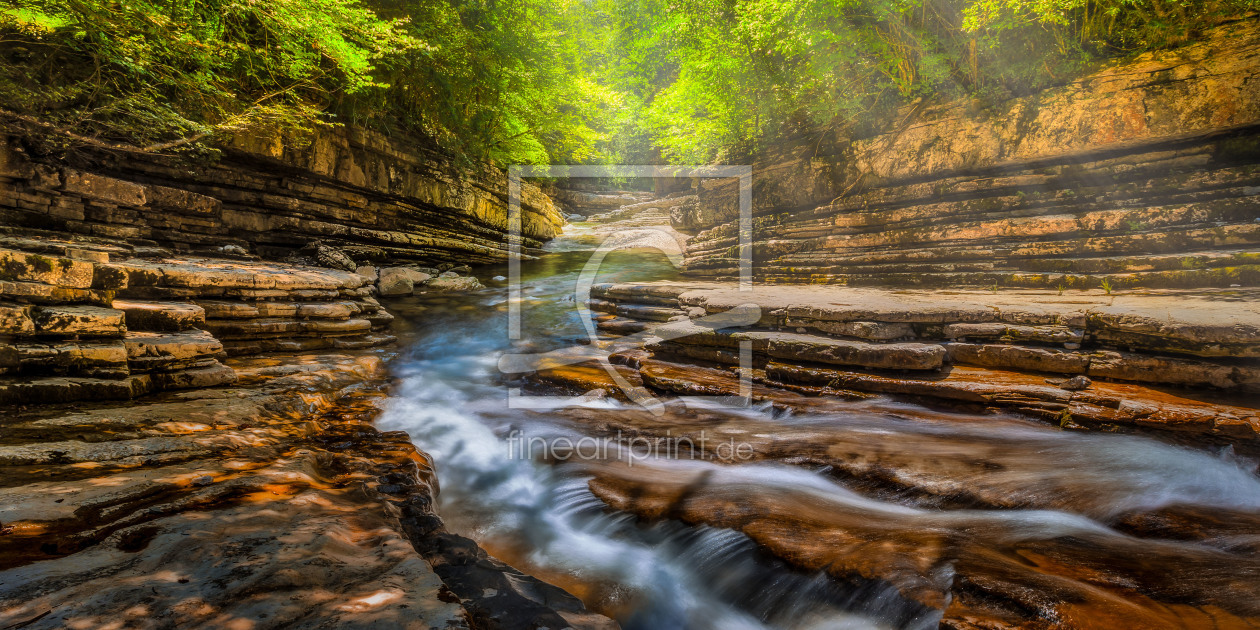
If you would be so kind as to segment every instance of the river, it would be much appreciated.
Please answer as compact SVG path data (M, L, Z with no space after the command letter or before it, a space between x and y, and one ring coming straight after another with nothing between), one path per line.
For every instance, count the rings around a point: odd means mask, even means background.
M441 488L438 509L451 530L471 537L508 563L566 588L628 629L857 628L935 628L955 597L980 602L1011 596L986 608L1084 627L1128 619L1128 627L1157 627L1223 608L1223 617L1254 617L1260 580L1260 483L1254 462L1228 452L1172 446L1145 437L1075 432L1015 417L953 413L883 400L840 403L830 412L787 414L765 407L725 408L713 403L653 420L655 432L702 419L718 434L747 436L750 449L764 449L754 461L730 463L664 457L627 464L619 450L579 462L522 457L521 436L554 439L608 434L608 422L643 426L642 413L610 400L594 399L574 408L508 409L507 391L519 385L498 372L498 359L506 352L539 352L589 342L574 300L575 282L595 243L581 234L557 239L542 258L522 265L523 341L507 339L507 283L488 280L489 289L469 294L413 297L390 304L405 351L392 365L399 381L377 424L384 430L405 430L436 462ZM589 481L603 471L614 486L642 492L702 479L707 509L722 515L735 505L797 528L789 536L765 527L725 528L723 517L646 519L611 509L591 491ZM599 281L640 281L675 277L668 259L649 250L611 253L602 266ZM814 454L820 443L849 464L820 465ZM505 269L478 269L479 278L506 275ZM819 556L833 559L806 570Z

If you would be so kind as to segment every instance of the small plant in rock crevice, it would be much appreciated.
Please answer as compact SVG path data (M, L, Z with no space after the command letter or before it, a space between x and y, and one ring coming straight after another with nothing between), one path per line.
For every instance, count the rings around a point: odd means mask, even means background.
M1073 419L1073 415L1069 407L1065 407L1058 415L1058 423L1060 428L1066 428Z

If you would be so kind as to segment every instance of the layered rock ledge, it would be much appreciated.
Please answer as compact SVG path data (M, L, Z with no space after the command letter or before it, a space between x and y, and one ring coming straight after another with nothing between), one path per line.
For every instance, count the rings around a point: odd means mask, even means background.
M1102 286L1160 288L1255 286L1260 279L1260 216L1256 212L1260 187L1260 21L1251 17L1219 28L1202 40L1168 52L1149 53L1105 68L1059 87L1003 102L916 103L901 110L886 123L759 159L753 170L753 270L759 280L780 283L829 283L856 286L1096 288ZM696 235L689 244L685 271L697 277L728 279L738 276L738 185L728 180L702 180L696 205L674 215L674 227Z
M156 391L227 385L236 380L235 372L220 361L224 356L323 349L352 349L384 345L394 340L386 331L392 316L380 307L366 278L354 273L270 263L182 257L141 258L136 255L158 253L114 242L0 236L0 309L3 313L0 367L0 404L13 405L58 401L130 399Z
M380 432L371 426L386 382L381 356L372 350L227 359L224 365L238 377L232 386L167 393L122 405L92 403L52 405L4 415L0 447L0 625L35 628L164 627L532 628L541 627L614 628L607 619L586 613L580 602L561 590L524 575L484 554L473 542L446 532L431 506L438 489L431 462L400 432Z
M408 261L432 264L451 262L472 264L505 261L508 251L508 194L506 174L489 166L457 165L452 157L434 149L356 129L320 131L300 146L281 138L238 138L220 148L223 157L212 163L192 163L151 155L95 156L86 164L67 165L25 149L19 137L0 139L0 220L4 225L157 244L180 253L212 254L228 247L272 258L281 258L317 239L340 248L356 260L377 264ZM558 234L565 220L549 198L527 182L521 191L521 243L527 252Z
M149 241L10 227L0 232L0 585L0 628L193 627L616 628L609 619L586 612L580 601L489 556L472 541L447 532L432 506L438 490L432 463L402 432L383 433L371 426L390 382L384 366L393 316L375 298L380 289L375 267L353 271L261 260L245 253L215 250L235 258L182 254ZM454 289L477 280L448 272L422 282L426 290Z
M619 355L634 382L675 394L740 395L736 374L743 346L754 370L755 397L808 408L811 398L862 398L884 395L964 409L1013 411L1064 426L1140 430L1255 449L1260 443L1260 409L1253 400L1260 387L1260 298L1248 291L1128 293L1108 296L1099 292L983 291L913 291L822 287L762 286L746 292L726 283L656 283L595 285L590 309L602 313L598 327L609 334L624 335L618 346L641 349ZM706 325L706 317L753 307L756 323L743 327ZM581 365L541 373L542 379L582 388ZM597 367L588 376L599 381Z

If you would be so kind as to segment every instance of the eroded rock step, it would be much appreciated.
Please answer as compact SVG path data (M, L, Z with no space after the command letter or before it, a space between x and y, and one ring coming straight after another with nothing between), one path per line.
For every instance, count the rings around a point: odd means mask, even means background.
M48 406L3 417L0 429L0 625L36 628L101 627L114 623L141 625L156 620L178 627L223 627L247 614L260 627L331 624L340 627L510 628L533 627L616 628L610 620L586 612L576 598L499 563L466 539L447 533L431 507L437 488L431 460L416 450L405 433L381 433L371 426L385 382L381 357L363 352L232 359L226 364L239 378L235 386L165 394L125 405Z
M612 507L650 519L668 518L741 531L777 555L806 570L823 571L841 580L866 579L892 584L903 598L943 611L943 628L1109 627L1247 627L1260 618L1252 582L1242 587L1236 580L1257 570L1253 556L1230 554L1192 544L1144 540L1107 531L1087 523L1063 523L1049 536L1029 533L1026 522L992 517L985 511L944 512L893 507L879 510L860 498L839 494L828 496L811 489L729 471L729 467L680 468L636 463L632 470L624 466L592 467L591 490ZM1157 554L1168 561L1155 568L1132 560Z
M136 258L136 246L95 240L62 241L10 236L4 242L34 250L0 249L4 281L0 281L0 372L0 404L129 399L158 391L230 384L237 376L220 361L228 354L257 354L262 352L368 348L394 342L387 329L393 317L371 296L375 289L366 277L349 272L279 264L203 258Z
M381 433L370 426L386 381L381 359L371 348L394 342L387 329L393 317L374 298L373 279L352 272L232 259L171 257L171 252L98 239L10 236L0 237L0 275L0 468L0 627L101 627L117 623L219 628L247 616L259 627L332 624L339 627L616 628L615 622L586 612L578 599L496 561L468 540L448 533L431 508L436 488L431 462L401 433ZM333 348L334 354L275 354Z
M662 438L680 446L682 463L650 458L632 463L584 461L576 465L593 478L589 488L612 507L651 520L666 518L742 531L775 554L808 571L823 571L846 583L869 581L891 585L908 602L943 610L945 628L1006 628L1087 626L1094 623L1162 627L1197 626L1246 627L1260 618L1253 594L1234 587L1254 571L1257 517L1251 510L1130 501L1144 480L1082 478L1077 469L1044 470L1045 458L1096 462L1119 456L1105 442L1087 446L1032 427L1033 422L1012 417L949 416L876 398L853 405L814 390L805 395L771 387L759 375L751 396L826 421L804 421L666 403L663 418L645 410L625 409L614 415L588 408L570 408L561 413L580 431L598 437ZM618 358L637 365L641 380L660 393L737 396L741 387L731 370L659 361L640 354ZM614 386L602 369L594 365L559 368L538 374L545 382L564 382L575 391ZM720 449L735 443L752 445L738 465L699 463L693 460L731 461ZM994 395L1020 384L986 372L980 378ZM780 467L758 468L763 461L788 463L808 469L791 474ZM1177 567L1172 572L1149 569L1167 562Z
M401 261L462 260L475 263L499 262L507 258L507 175L498 169L470 164L455 167L443 152L359 129L327 130L313 133L309 146L276 152L283 144L278 137L237 138L224 144L222 159L191 169L185 163L158 155L134 155L125 161L100 160L92 173L45 162L23 150L20 139L0 137L0 224L54 230L63 235L159 244L182 251L232 247L278 258L319 238L365 258ZM565 220L550 199L529 182L521 186L521 239L526 257L561 231Z
M810 397L857 398L886 395L974 410L1014 411L1065 427L1153 431L1174 440L1197 439L1255 447L1260 440L1260 414L1253 396L1260 388L1260 304L1246 294L1172 293L1108 295L1084 294L896 291L831 287L762 287L743 292L724 283L661 283L596 285L591 310L602 311L600 329L641 347L640 355L623 361L626 379L659 392L684 395L741 395L732 370L741 365L741 347L747 348L757 384L753 397L791 407ZM596 368L578 365L544 371L535 378L582 392L600 388L615 396L617 388ZM702 325L705 317L756 305L761 317L753 327L716 329ZM728 368L686 368L687 363Z

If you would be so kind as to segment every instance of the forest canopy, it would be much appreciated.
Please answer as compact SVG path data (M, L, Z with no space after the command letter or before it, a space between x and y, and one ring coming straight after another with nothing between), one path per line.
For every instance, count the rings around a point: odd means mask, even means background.
M1063 82L1103 60L1183 43L1215 24L1255 10L1260 0L560 0L125 0L10 0L0 14L0 120L46 132L50 138L146 151L179 151L215 135L277 129L298 136L321 125L353 124L426 139L471 158L507 163L710 162L752 154L776 142L856 124L910 101L968 96L990 102Z

